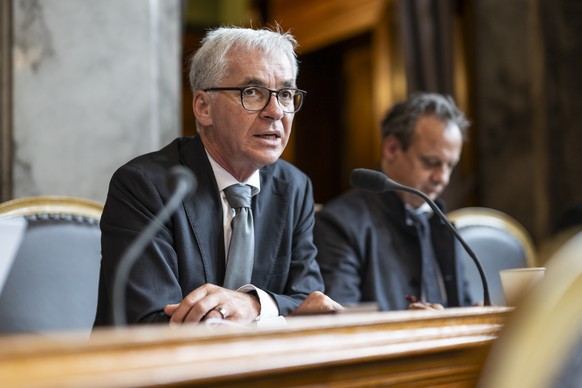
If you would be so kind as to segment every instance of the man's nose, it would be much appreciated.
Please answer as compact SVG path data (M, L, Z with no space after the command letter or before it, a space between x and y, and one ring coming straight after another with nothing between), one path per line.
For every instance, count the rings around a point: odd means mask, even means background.
M450 180L450 176L453 170L446 165L441 165L443 166L437 167L433 173L433 180L444 186L448 185Z
M283 117L284 113L282 108L278 100L277 92L271 92L269 98L268 104L263 109L260 114L265 116L264 117L270 118L275 120L279 120Z

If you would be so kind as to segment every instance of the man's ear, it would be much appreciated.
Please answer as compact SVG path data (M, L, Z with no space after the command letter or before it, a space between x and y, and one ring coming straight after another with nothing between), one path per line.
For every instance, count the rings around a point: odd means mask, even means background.
M394 160L397 157L398 153L402 151L401 141L396 136L392 135L388 135L383 139L382 144L382 155L384 159L390 162Z
M205 92L201 90L197 90L193 96L193 100L192 104L193 112L199 123L203 126L211 126L212 124L211 105L210 96Z

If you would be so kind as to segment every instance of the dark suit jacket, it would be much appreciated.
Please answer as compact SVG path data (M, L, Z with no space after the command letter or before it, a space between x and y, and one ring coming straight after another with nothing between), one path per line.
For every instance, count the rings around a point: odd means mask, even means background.
M199 137L177 139L161 150L138 157L118 169L113 175L101 220L102 240L102 256L98 307L95 325L112 324L111 298L114 275L117 263L127 247L139 234L167 202L172 193L166 181L167 170L179 163L191 169L197 180L197 189L191 197L187 198L135 264L127 286L126 310L128 323L141 322L166 321L170 319L162 312L165 304L178 303L189 293L206 282L222 286L225 272L225 259L221 200L210 164ZM316 254L312 233L314 224L312 186L307 176L285 161L280 160L260 170L261 192L253 197L252 210L254 215L256 244L252 283L270 294L275 300L282 315L290 313L314 290L323 290L322 278L315 258Z
M415 227L406 223L406 215L403 201L393 192L378 194L360 190L351 190L327 204L317 213L314 231L314 238L318 251L318 260L324 280L326 293L341 304L355 304L365 302L377 302L381 310L402 310L407 308L409 303L405 298L406 295L420 296L420 273L421 247ZM435 252L443 277L449 306L469 305L473 303L467 293L461 261L456 259L453 235L434 215L430 220L432 238Z

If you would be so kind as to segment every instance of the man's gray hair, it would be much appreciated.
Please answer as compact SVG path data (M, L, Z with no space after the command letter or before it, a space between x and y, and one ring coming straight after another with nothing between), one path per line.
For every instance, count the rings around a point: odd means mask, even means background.
M191 58L190 63L189 81L192 92L201 89L220 86L219 84L229 71L226 59L230 50L235 47L241 47L248 50L257 50L263 53L280 53L287 56L294 67L294 74L296 78L298 71L298 64L295 49L298 45L296 39L288 32L283 32L278 25L271 29L256 29L237 27L221 27L208 31L206 35L201 42L201 46Z

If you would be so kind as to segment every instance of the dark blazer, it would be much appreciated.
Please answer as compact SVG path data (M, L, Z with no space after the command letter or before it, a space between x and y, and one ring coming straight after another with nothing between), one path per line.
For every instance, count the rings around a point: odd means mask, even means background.
M415 226L407 224L404 202L393 192L378 194L361 190L351 190L328 203L317 213L314 231L314 238L318 251L318 260L324 280L326 294L342 304L356 304L366 302L377 302L381 310L400 310L407 309L409 302L405 299L406 295L414 295L418 297L420 292L420 271L421 249ZM430 220L432 238L435 252L443 277L449 307L472 304L464 280L464 272L460 260L456 260L454 238L452 234L434 215Z
M206 282L222 286L225 272L225 259L221 200L211 166L199 137L178 138L161 150L138 157L118 169L112 177L101 221L102 239L102 254L97 315L95 325L112 324L111 297L115 268L123 252L167 202L172 192L166 181L167 171L174 165L181 164L191 169L197 180L197 189L191 197L187 198L135 264L127 286L127 322L132 323L170 320L163 312L165 304L178 303L189 293ZM261 192L253 198L252 209L254 217L256 242L252 284L270 294L275 300L282 315L290 314L313 290L323 290L322 278L315 258L316 252L312 235L314 224L312 186L307 176L285 161L280 160L260 170Z

